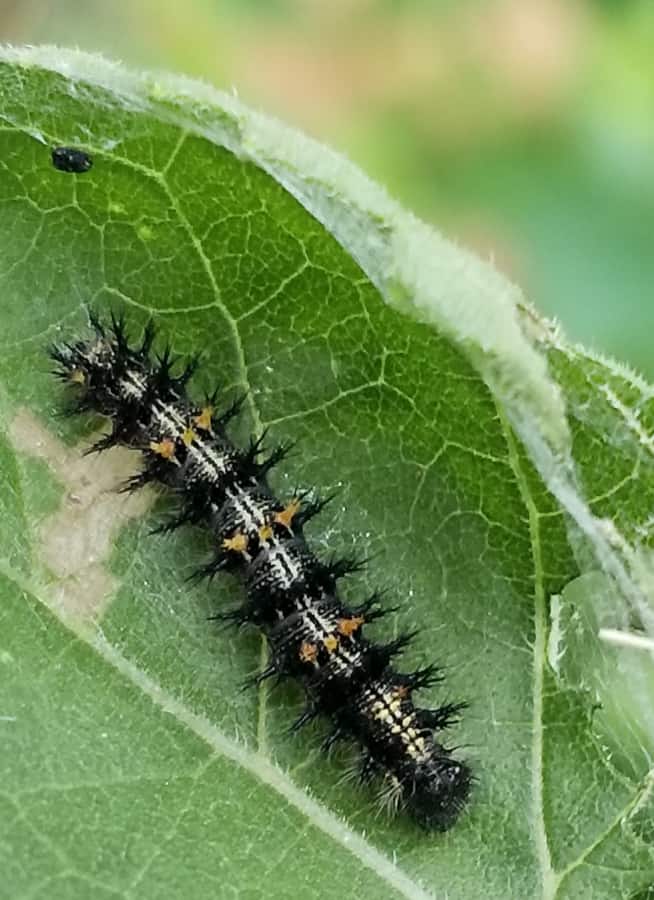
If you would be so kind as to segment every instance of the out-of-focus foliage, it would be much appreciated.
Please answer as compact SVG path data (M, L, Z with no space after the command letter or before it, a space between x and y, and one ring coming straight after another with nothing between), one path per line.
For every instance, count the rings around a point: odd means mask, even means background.
M105 0L14 0L0 8L0 38L19 42L55 42L108 52L134 64L172 68L238 89L241 96L339 146L414 209L460 241L494 257L544 311L560 317L571 336L628 360L651 375L654 371L649 345L654 323L654 177L654 5L648 0L576 0L330 0L124 0L108 5Z

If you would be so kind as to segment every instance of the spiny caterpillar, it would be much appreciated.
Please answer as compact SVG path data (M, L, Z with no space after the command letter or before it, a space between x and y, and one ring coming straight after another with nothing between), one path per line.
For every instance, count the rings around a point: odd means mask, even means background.
M470 769L433 735L453 723L465 704L446 704L433 710L414 706L413 693L440 680L433 664L403 675L391 663L413 637L406 633L383 645L366 638L363 627L384 614L376 594L357 606L348 606L336 590L339 579L361 566L351 558L322 563L306 544L302 526L324 506L324 501L308 500L306 494L284 503L277 499L268 484L267 474L289 449L282 445L263 459L260 439L252 440L246 449L232 444L226 428L241 407L238 401L222 412L216 412L217 392L198 405L187 396L187 385L198 364L193 358L179 374L174 374L175 361L168 347L159 356L152 353L155 330L150 321L139 344L129 343L122 318L111 317L110 327L91 314L94 338L51 346L49 355L58 363L57 375L78 391L75 412L92 411L111 418L112 431L92 446L97 451L119 444L142 451L143 468L124 485L130 491L154 481L172 489L181 500L177 516L163 528L169 531L186 522L205 522L211 530L216 548L215 557L202 573L230 571L240 575L247 597L242 606L221 616L238 624L252 623L264 632L269 648L270 663L253 682L273 676L294 678L303 686L307 706L292 728L297 728L323 713L334 726L324 743L327 748L340 738L354 739L361 748L360 780L383 779L382 799L392 808L404 808L424 829L444 830L453 824L467 799L472 779Z

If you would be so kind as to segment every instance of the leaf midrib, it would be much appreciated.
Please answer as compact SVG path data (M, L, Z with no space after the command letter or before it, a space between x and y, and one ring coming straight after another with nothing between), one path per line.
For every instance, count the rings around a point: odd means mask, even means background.
M552 864L544 816L543 783L543 687L547 629L539 515L520 462L514 434L503 410L496 401L497 412L507 444L508 458L522 499L527 511L534 569L534 622L532 712L532 766L531 779L532 826L541 879L543 900L554 900L558 887L558 880Z

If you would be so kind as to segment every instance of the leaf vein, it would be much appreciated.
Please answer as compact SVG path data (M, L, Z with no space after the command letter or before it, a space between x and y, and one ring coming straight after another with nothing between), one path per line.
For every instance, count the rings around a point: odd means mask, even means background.
M519 490L527 511L535 574L534 585L534 647L532 721L532 780L531 784L532 820L536 850L541 875L543 900L552 900L556 896L558 881L552 866L544 815L543 780L543 719L544 667L546 663L547 632L546 607L543 578L544 574L540 538L539 514L528 486L519 457L515 438L503 410L498 406L498 414L507 442L509 461L513 470Z

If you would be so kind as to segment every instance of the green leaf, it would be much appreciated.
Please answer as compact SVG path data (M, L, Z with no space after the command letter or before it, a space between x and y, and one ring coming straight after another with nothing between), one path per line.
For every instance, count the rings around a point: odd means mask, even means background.
M498 272L405 213L344 159L206 86L167 76L136 75L86 54L41 48L4 51L0 64L1 410L2 507L0 741L0 863L9 897L289 897L645 897L654 879L652 665L649 653L601 644L597 629L651 629L654 390L623 368L570 345ZM273 439L297 440L297 451L276 473L276 487L287 496L298 485L339 490L338 499L312 527L311 540L321 553L355 550L373 558L366 576L346 586L349 598L383 586L400 609L379 634L410 625L420 629L406 666L435 659L446 666L446 680L431 699L469 699L470 707L450 742L466 745L478 779L470 807L447 835L425 835L404 818L380 819L371 793L342 780L353 756L346 749L324 759L317 750L323 725L292 738L285 733L301 702L295 688L240 692L243 677L262 664L266 653L257 634L225 634L205 619L241 595L227 578L199 588L184 580L210 548L204 532L190 529L165 540L150 533L170 502L150 495L128 500L110 490L139 463L127 450L92 459L81 454L99 423L61 418L62 392L48 372L47 342L85 332L85 304L127 310L135 333L151 313L176 351L206 353L198 390L219 380L227 394L249 390L238 438L269 428ZM52 145L82 146L93 155L94 167L83 175L60 173L49 162Z

